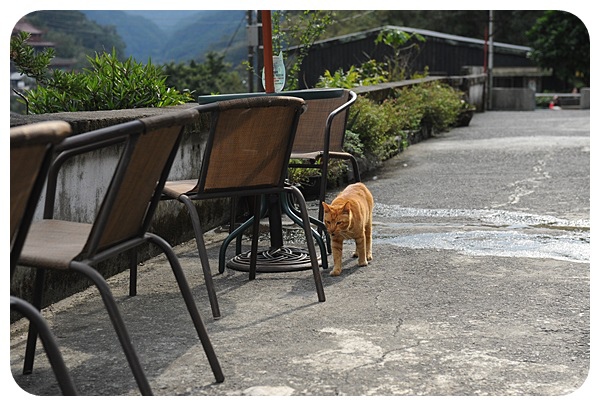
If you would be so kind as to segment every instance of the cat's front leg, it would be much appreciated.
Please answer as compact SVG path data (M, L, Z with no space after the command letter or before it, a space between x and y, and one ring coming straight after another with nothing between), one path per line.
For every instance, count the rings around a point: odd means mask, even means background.
M342 260L343 238L342 240L335 238L331 240L331 244L333 260L334 264L333 269L330 273L331 276L339 276L342 271Z

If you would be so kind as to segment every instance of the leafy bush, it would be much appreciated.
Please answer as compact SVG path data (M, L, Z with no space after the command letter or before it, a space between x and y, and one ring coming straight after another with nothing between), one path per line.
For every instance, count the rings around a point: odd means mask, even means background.
M166 77L160 67L155 66L149 61L146 66L130 58L125 61L118 60L115 49L112 54L104 53L87 58L91 66L80 73L57 70L49 71L48 66L53 55L46 55L42 58L37 57L26 43L29 35L22 35L11 40L11 59L21 73L34 75L37 82L37 87L20 95L31 113L43 113L108 110L148 107L161 107L182 104L193 100L188 93L181 93L165 84Z
M387 82L386 78L388 74L383 64L371 59L363 64L358 68L351 66L347 72L340 68L332 74L329 70L326 70L323 76L320 76L319 81L316 85L317 88L343 88L350 89L359 86L367 86Z
M144 65L135 61L132 57L123 62L119 61L114 53L96 54L95 58L87 57L92 67L80 73L66 72L55 70L45 86L39 86L28 93L27 97L29 104L30 111L34 113L47 113L67 111L89 111L125 109L147 107L161 107L182 104L192 100L189 94L183 94L165 85L166 77L163 73L161 68L150 64Z
M381 160L387 159L398 152L399 144L407 137L401 125L402 117L398 113L393 100L386 100L379 104L365 97L359 97L351 109L351 117L349 121L348 129L352 132L358 134L366 152L367 152Z
M414 116L409 115L410 118L409 129L416 129L414 124L430 126L434 131L441 132L448 130L455 122L460 112L463 108L462 96L461 92L444 83L436 82L426 82L414 86L403 88L397 93L395 104L409 106L408 108L414 111ZM421 115L420 122L416 123L416 119Z
M420 130L424 126L429 126L436 132L446 131L455 124L460 113L464 110L465 102L461 99L462 94L448 85L437 82L426 82L397 90L394 96L380 103L371 100L360 96L352 107L352 113L348 128L351 132L357 134L364 147L364 151L382 161L389 158L408 146L408 132Z

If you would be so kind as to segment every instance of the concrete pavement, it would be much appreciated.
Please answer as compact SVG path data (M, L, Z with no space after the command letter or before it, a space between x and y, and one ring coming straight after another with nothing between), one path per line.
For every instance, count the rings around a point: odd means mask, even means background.
M229 396L252 395L423 395L568 396L549 399L582 404L594 390L587 379L590 363L590 110L533 111L529 112L489 112L475 115L469 127L459 128L412 146L363 180L375 195L373 260L368 267L358 267L351 255L352 244L345 247L344 273L335 279L322 271L327 302L318 303L311 271L259 275L250 282L246 273L230 270L217 274L218 246L224 235L215 229L206 233L214 280L223 318L213 321L193 240L176 248L224 372L225 382L216 384L164 256L149 259L140 269L137 297L127 297L128 276L125 272L109 280L155 395ZM136 386L97 292L90 289L43 310L55 333L79 392L83 395L139 395ZM11 325L10 362L14 380L27 392L44 396L60 393L43 352L39 351L33 375L20 375L27 324L21 321ZM27 396L11 381L11 393ZM310 203L312 213L316 213L316 202Z

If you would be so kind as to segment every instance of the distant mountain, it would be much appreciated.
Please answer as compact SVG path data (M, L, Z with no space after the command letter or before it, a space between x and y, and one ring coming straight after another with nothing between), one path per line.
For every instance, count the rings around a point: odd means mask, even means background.
M146 62L150 56L154 63L161 54L166 42L166 37L163 30L151 21L144 17L127 13L123 11L107 11L101 10L87 11L81 11L89 19L100 25L113 26L126 45L125 51L127 56L131 56L139 62Z
M246 46L246 28L245 11L201 11L188 16L181 20L180 26L171 33L168 37L164 51L167 59L177 61L195 59L201 59L207 51L227 52L226 60L240 62L245 58L246 50L240 55L238 51L240 43Z
M104 11L90 10L82 12L90 19L101 25L112 25L126 44L126 54L141 62L145 62L150 58L155 63L202 61L208 51L226 52L225 60L237 66L246 56L245 10L229 10L223 11L214 10L202 11Z
M181 21L190 15L197 13L197 11L181 10L164 11L148 10L126 10L125 13L131 15L141 16L151 21L165 33L170 33L175 29L179 27Z

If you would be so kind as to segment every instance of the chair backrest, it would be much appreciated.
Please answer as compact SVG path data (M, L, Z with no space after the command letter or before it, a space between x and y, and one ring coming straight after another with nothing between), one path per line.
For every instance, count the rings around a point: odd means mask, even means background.
M149 226L177 151L185 125L189 124L197 120L199 113L193 109L183 109L112 126L71 137L65 143L61 153L54 162L58 168L71 156L119 144L123 145L122 152L109 185L97 213L82 256L91 257L102 251L132 238L143 237ZM58 169L52 168L47 190L54 192L56 185L56 175ZM46 206L46 213L52 212L52 204Z
M356 94L349 90L344 89L342 93L334 97L313 99L305 99L307 104L307 110L300 119L293 148L293 153L305 153L328 150L338 152L343 152L343 148L344 138L350 105L356 100Z
M65 121L47 121L10 128L10 212L11 258L11 274L14 269L24 243L25 238L34 215L48 172L53 156L54 147L66 137L71 134L71 126Z
M196 109L201 112L212 112L212 121L199 179L196 189L197 193L243 193L271 188L282 188L287 175L287 168L298 121L305 108L305 103L301 98L282 96L261 96L257 97L223 101L200 106Z

